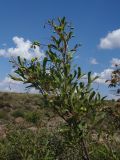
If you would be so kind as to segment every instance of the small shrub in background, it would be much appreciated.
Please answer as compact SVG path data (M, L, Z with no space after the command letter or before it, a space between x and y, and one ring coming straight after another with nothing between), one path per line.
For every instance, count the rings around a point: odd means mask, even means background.
M23 110L17 109L19 110L16 110L12 112L12 116L15 118L19 117L23 117L24 119L24 110Z
M40 113L36 111L31 112L33 111L28 111L30 112L26 112L24 115L24 119L25 117L26 121L36 124L39 122L40 118Z

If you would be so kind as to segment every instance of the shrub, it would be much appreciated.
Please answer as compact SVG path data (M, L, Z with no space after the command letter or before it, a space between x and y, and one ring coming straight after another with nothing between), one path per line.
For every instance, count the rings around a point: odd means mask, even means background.
M38 132L33 132L27 129L23 129L13 128L7 135L6 139L4 139L0 140L0 160L82 160L84 159L82 153L82 148L78 141L74 141L72 138L70 142L70 137L65 132L63 133L60 131L55 131L51 133L47 130L38 130ZM87 139L89 147L89 155L91 160L119 160L120 158L119 147L114 146L113 147L111 143L111 149L107 147L106 143L105 142L101 143L91 141L91 139Z
M46 132L42 131L36 134L31 131L26 129L27 130L17 130L12 131L7 135L6 139L0 141L0 159L3 160L38 160L42 159L47 160L51 160L55 159L52 157L54 156L50 148L49 149L48 141L49 135L46 134Z
M55 114L59 115L64 121L64 127L62 131L66 136L64 143L69 146L68 150L72 153L76 152L76 155L82 155L81 159L90 160L89 149L89 144L90 142L87 137L94 129L99 134L103 132L106 125L102 125L107 115L105 109L102 107L105 97L101 97L99 93L95 91L92 85L98 77L94 77L91 72L86 73L88 74L83 74L80 67L73 68L72 62L73 56L77 51L77 50L80 45L78 44L71 48L69 47L70 41L74 36L73 33L73 27L67 22L65 17L61 18L57 18L57 22L54 20L49 20L48 23L50 27L54 33L51 37L51 40L50 44L45 44L46 47L45 56L41 62L37 57L35 57L28 61L19 57L15 60L10 61L14 64L16 76L9 75L13 80L20 81L29 85L27 88L33 87L39 90L44 99L44 104L53 110ZM36 113L29 113L26 117L27 120L36 123L40 117ZM32 49L40 48L42 44L36 41L31 45ZM63 159L68 159L67 157ZM75 159L75 157L72 158Z
M16 118L19 117L24 117L24 110L17 109L19 110L16 110L12 112L12 116Z
M36 111L28 111L30 112L26 112L24 115L24 119L25 117L26 121L31 122L35 124L37 124L39 122L40 118L40 113Z

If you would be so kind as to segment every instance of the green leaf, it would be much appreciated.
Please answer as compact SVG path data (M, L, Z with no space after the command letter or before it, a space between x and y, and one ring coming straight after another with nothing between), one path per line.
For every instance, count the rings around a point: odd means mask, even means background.
M48 59L46 56L43 61L43 67L44 71L46 68L46 66Z
M22 66L23 66L23 62L21 60L20 56L18 56L18 63Z
M81 69L82 68L78 67L78 73L77 78L78 80L81 76Z
M36 61L36 58L32 58L31 61L32 63Z
M91 82L91 72L88 72L88 84L92 83Z
M73 78L71 79L74 79L76 77L77 73L77 72L78 71L74 70Z
M23 81L23 79L18 77L15 77L11 75L9 75L11 79L12 79L16 81Z
M66 64L64 70L65 68L64 72L65 70L65 76L69 76L68 75L70 71L70 65L68 64Z
M96 77L92 78L91 82L92 80L92 82L99 78L99 76L94 76Z
M48 54L51 61L54 62L58 59L56 53L51 52L53 51L48 51L47 54Z
M64 16L61 21L63 25L65 22L65 16Z
M101 98L102 101L106 99L104 98L107 98L107 96L105 96Z
M69 32L67 36L67 41L71 39L73 34L73 32Z
M35 84L32 84L26 87L27 88L36 87L33 85Z
M53 49L57 49L56 50L58 49L56 45L52 44L50 44L49 47Z
M95 95L96 94L94 90L90 95L89 97L89 101L91 101Z
M79 84L80 88L84 88L84 82L80 82Z
M101 98L100 93L97 94L98 100L102 99Z
M40 42L36 41L34 41L32 45L35 46L40 46Z

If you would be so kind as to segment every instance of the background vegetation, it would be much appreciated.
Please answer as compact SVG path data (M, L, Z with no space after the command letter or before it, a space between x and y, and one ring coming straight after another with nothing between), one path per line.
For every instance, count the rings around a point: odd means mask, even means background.
M44 106L42 97L39 95L24 94L10 93L0 93L0 115L2 115L0 118L0 160L7 160L24 160L22 159L29 160L37 160L52 159L50 160L59 159L65 159L76 160L82 159L79 152L80 152L78 144L74 143L68 144L68 137L64 133L62 129L63 127L64 121L47 106ZM96 133L95 128L91 134L92 140L90 136L89 150L91 159L105 159L103 160L111 159L111 160L120 158L119 150L120 150L119 124L120 110L120 106L118 102L109 101L105 101L104 106L108 112L108 116L107 120L105 119L103 125L107 125L107 129L108 133L103 132L99 137ZM31 113L39 113L39 118L35 121L29 121L26 117L26 113ZM110 137L108 136L109 132L114 133ZM34 115L33 117L30 119L34 119ZM109 142L109 147L107 146ZM17 97L17 102L16 100Z

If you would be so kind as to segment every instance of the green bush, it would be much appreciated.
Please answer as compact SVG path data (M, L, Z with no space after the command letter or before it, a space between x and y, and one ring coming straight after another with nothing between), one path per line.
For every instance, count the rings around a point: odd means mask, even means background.
M55 159L52 157L54 156L52 152L49 147L48 142L48 140L49 136L43 131L40 132L35 134L31 131L26 129L27 130L19 130L13 131L7 135L6 139L0 141L0 160L41 160L51 160Z
M0 140L0 160L83 160L82 151L82 149L80 145L77 141L75 142L71 137L71 142L69 138L65 135L67 134L61 134L60 132L56 131L53 133L49 133L48 130L39 130L38 132L34 133L31 131L27 129L20 129L14 128L13 130L8 133L6 139L4 139ZM90 142L88 146L89 150L90 160L118 160L120 159L120 155L118 147L114 147L114 150L112 150L105 145L105 143L101 143L95 142L94 143Z
M74 144L74 145L67 142L67 139L63 136L61 136L58 132L56 133L51 133L51 134L46 130L42 130L35 133L34 133L31 131L26 129L24 130L14 128L14 130L9 133L6 138L6 139L0 141L0 160L65 160L81 160L81 155L78 144Z
M40 119L40 114L36 111L32 111L34 112L28 111L30 112L26 112L24 115L24 119L25 117L26 121L36 124L38 123Z
M20 81L24 83L28 84L27 88L33 87L39 91L43 97L44 105L50 108L65 122L63 132L66 136L62 139L63 143L60 143L58 146L62 145L62 148L64 148L64 152L61 153L62 157L58 159L78 160L78 159L90 160L90 157L92 150L89 151L91 145L92 139L90 135L91 140L88 139L88 135L95 131L97 135L98 134L104 133L104 135L108 134L112 134L113 127L111 130L108 124L110 124L107 120L110 114L111 117L111 111L108 113L107 109L103 107L105 97L102 97L93 87L94 83L98 76L94 77L91 71L86 74L83 73L80 67L73 67L73 56L77 51L78 47L82 45L76 44L74 47L70 48L70 41L74 36L73 27L67 22L65 17L62 18L58 18L57 21L53 20L48 20L48 24L54 33L51 37L51 40L49 44L45 44L45 58L41 61L36 57L30 60L24 59L18 56L16 60L10 60L14 67L16 76L14 75L9 75L13 80ZM110 152L101 146L95 154L95 160L99 157L103 159L115 159L113 155L108 158ZM25 119L28 121L36 124L39 120L39 114L36 112L29 112L25 114ZM31 45L32 49L35 49L37 47L41 47L41 42L36 41ZM116 117L112 114L113 118L119 122L118 116ZM110 148L107 144L106 142L106 147ZM56 152L58 156L60 152ZM54 136L52 143L55 138ZM84 78L86 79L84 82Z
M24 111L22 110L16 110L12 112L12 116L16 118L19 117L24 117Z

